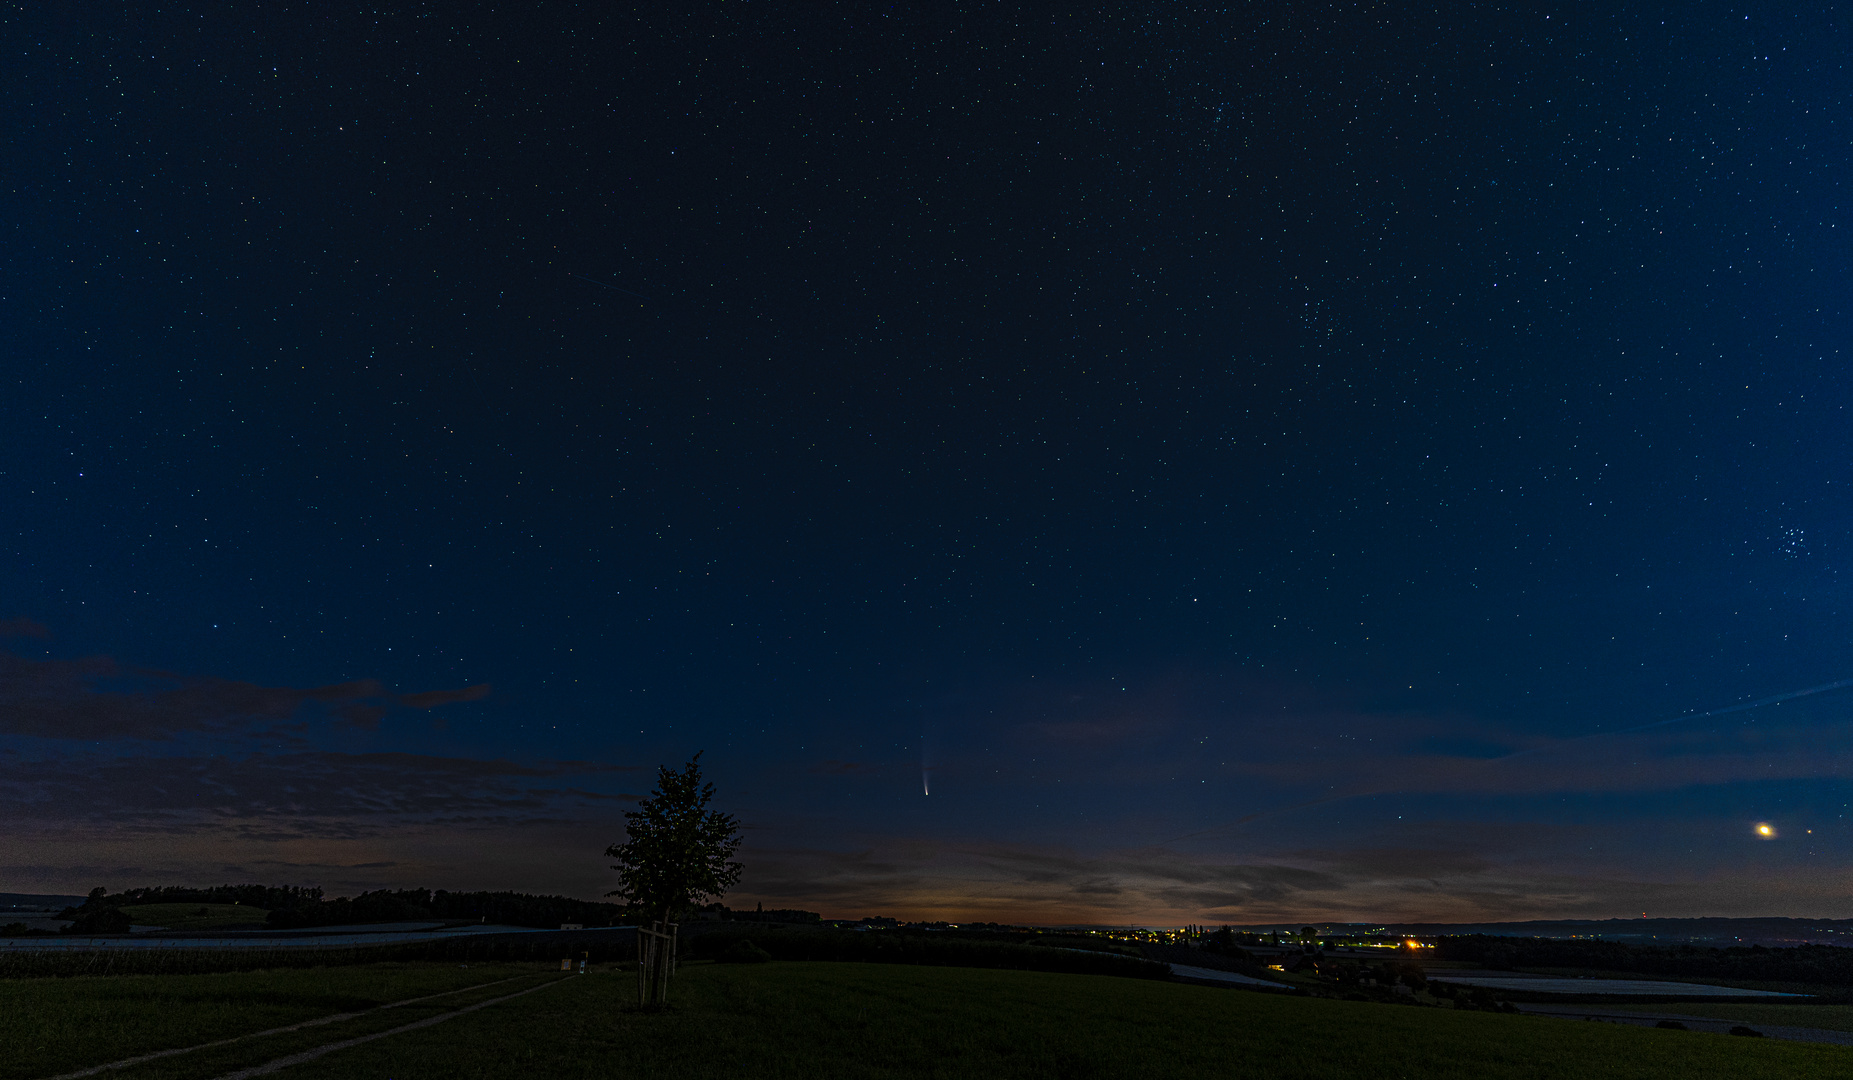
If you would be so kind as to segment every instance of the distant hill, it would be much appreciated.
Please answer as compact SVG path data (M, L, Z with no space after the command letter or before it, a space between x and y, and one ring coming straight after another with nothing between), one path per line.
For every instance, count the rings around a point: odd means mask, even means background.
M1317 924L1321 933L1365 933L1372 930L1420 936L1463 935L1560 939L1593 938L1620 943L1663 946L1696 945L1715 947L1745 946L1792 947L1806 944L1853 946L1853 919L1814 919L1783 917L1739 918L1679 918L1584 920L1541 920L1513 922L1454 923ZM1258 926L1239 926L1234 929L1262 932L1290 929L1284 922Z
M22 909L60 909L82 903L86 897L79 895L49 894L0 893L0 910L9 908Z

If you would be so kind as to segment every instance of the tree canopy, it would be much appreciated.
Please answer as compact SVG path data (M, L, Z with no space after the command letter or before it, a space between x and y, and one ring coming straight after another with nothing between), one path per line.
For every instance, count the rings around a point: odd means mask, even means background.
M698 752L680 772L660 766L657 788L626 816L627 842L606 849L619 873L619 887L608 895L620 896L651 918L668 920L701 904L707 897L719 898L738 881L744 867L731 860L741 842L735 817L706 809L714 793L713 785L702 781Z

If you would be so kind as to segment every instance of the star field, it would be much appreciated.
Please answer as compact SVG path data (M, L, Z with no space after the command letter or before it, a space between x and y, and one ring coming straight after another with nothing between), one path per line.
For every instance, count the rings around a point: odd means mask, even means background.
M1083 921L1725 914L1843 915L1848 698L1832 692L1627 735L1611 733L1845 679L1847 232L1846 28L1832 8L1322 5L1072 13L977 4L799 9L731 2L625 12L544 2L518 13L480 6L9 10L0 296L1 625L0 782L33 826L0 860L0 887L36 892L244 878L349 890L385 884L599 893L618 815L655 766L700 751L750 832L741 896L838 913Z

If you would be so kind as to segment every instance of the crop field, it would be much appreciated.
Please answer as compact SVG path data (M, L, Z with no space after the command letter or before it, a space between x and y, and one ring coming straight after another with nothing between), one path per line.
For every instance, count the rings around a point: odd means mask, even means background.
M1675 1013L1759 1025L1808 1027L1836 1031L1853 1032L1853 1005L1839 1004L1806 1004L1760 1003L1726 1004L1698 1002L1680 1002L1654 1005L1604 1005L1603 1011L1646 1013L1650 1014Z
M758 964L688 964L677 977L665 1012L634 1009L635 977L614 969L564 976L555 965L387 964L285 971L0 981L0 1080L55 1077L151 1053L218 1044L94 1074L121 1080L208 1080L290 1057L297 1061L272 1074L286 1078L378 1077L399 1080L649 1077L1075 1077L1490 1078L1786 1078L1853 1074L1853 1049L1531 1017L1251 993L1132 978L1046 972L830 962L777 962Z
M208 904L164 903L126 906L122 908L135 924L158 926L173 930L216 930L237 927L250 928L264 926L269 911L259 908L230 904Z

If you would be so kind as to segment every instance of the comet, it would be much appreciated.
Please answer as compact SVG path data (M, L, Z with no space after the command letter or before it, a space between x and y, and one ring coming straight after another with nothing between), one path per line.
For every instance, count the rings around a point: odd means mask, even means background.
M608 289L646 300L650 298L642 294L579 274L569 272L569 276Z

